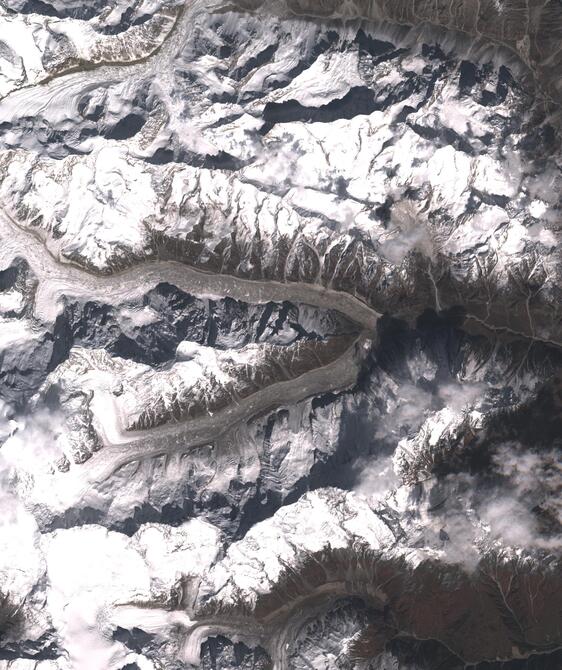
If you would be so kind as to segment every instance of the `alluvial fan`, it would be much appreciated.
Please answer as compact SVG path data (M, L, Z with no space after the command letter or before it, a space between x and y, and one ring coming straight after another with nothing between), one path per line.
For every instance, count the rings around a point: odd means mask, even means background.
M561 670L562 662L562 2L549 0L0 0L0 670Z

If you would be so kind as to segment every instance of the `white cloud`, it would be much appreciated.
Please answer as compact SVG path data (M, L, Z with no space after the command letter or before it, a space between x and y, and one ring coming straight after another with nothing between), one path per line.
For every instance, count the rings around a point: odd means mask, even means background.
M487 525L493 538L497 539L509 545L528 548L540 544L538 540L536 523L531 513L523 505L513 498L503 497L492 501L480 510L480 516Z
M361 459L356 465L356 470L358 473L358 478L357 483L354 488L355 492L371 500L381 499L392 490L398 486L400 482L394 471L391 457L378 458L374 457L371 459Z

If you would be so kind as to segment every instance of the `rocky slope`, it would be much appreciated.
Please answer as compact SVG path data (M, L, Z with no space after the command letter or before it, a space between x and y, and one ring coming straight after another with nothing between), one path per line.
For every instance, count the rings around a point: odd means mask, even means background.
M555 670L561 666L562 370L560 199L562 156L560 136L562 4L509 0L460 1L182 0L0 0L0 627L0 670L233 670Z

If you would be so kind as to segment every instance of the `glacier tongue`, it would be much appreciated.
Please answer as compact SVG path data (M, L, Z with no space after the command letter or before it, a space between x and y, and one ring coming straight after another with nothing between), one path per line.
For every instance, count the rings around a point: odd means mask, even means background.
M191 0L0 0L0 670L436 670L546 670L562 667L560 618L562 373L560 197L562 157L560 138L562 5L556 1L470 0Z

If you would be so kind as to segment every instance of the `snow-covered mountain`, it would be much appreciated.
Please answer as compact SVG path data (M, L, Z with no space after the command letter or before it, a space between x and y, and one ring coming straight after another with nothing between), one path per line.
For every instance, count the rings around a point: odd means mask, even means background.
M554 670L562 667L562 319L561 208L562 4L556 0L344 0L0 0L0 568L0 670L251 670Z

